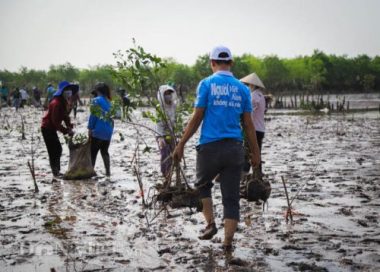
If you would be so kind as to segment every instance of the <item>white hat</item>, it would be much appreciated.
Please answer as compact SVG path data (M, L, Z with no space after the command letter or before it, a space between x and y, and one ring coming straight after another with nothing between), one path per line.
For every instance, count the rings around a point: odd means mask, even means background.
M257 75L256 73L252 73L240 79L240 81L244 83L253 85L265 89L265 87L261 80L260 79Z
M227 47L223 46L219 45L221 46L218 46L214 47L210 54L210 60L222 60L227 61L232 60L232 56L231 52ZM226 56L220 56L221 53L225 53Z

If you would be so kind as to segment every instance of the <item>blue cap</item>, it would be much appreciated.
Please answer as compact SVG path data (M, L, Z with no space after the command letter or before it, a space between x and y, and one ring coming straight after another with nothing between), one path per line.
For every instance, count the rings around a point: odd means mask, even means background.
M65 89L69 89L72 90L73 95L79 91L79 85L77 84L73 84L67 81L61 81L58 85L58 89L54 94L54 96L61 96L63 92Z

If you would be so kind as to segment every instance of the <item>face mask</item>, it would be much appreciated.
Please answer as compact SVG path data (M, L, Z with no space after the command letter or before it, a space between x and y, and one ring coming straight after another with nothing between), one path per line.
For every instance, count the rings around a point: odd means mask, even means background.
M72 95L72 91L70 90L66 91L63 92L63 97L67 100L69 100L70 99Z
M164 98L165 103L170 104L171 104L172 100L172 95L170 94L166 94L165 93Z

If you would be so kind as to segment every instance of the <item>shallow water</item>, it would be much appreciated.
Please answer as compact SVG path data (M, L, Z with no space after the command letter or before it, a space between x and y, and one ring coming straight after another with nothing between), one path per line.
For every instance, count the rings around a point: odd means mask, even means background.
M360 113L345 115L278 115L278 111L269 111L267 115L267 132L265 136L263 150L264 170L272 185L272 192L267 208L264 212L261 206L241 200L241 221L235 237L235 257L240 259L236 264L228 264L220 248L223 237L221 196L218 184L214 185L214 203L219 233L210 241L197 240L198 231L205 226L201 213L190 214L188 209L169 211L169 215L162 213L148 226L147 221L152 219L156 211L142 208L140 188L130 166L138 134L133 127L116 121L116 129L110 149L112 170L111 179L104 178L104 168L99 154L96 167L97 177L91 180L81 181L52 180L49 169L46 149L43 143L33 145L37 150L36 170L40 193L34 194L32 179L25 162L30 159L31 135L39 136L38 129L42 112L30 108L22 109L19 113L3 108L0 112L0 183L0 233L1 237L0 262L3 271L45 271L53 268L57 271L134 271L138 270L215 271L311 271L376 271L380 269L379 193L380 165L380 114L376 112ZM152 149L151 153L140 154L140 166L145 196L149 195L149 188L161 180L158 163L159 155L153 134L140 128L141 136ZM285 222L286 199L281 181L282 175L287 182L290 198L302 189L292 204L295 214L293 224ZM194 181L196 136L186 147L186 171L190 181ZM85 132L87 113L79 111L76 132ZM26 120L26 140L21 140L21 118L19 114L24 115ZM68 165L68 147L63 143L62 167ZM135 119L149 126L154 126L136 114Z

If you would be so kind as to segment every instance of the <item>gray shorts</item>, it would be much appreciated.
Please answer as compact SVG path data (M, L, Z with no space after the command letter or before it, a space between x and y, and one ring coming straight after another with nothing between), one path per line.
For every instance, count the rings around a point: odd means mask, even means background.
M239 220L240 214L239 212L240 208L239 204L240 196L240 185L241 173L244 162L244 151L242 142L232 139L225 139L218 141L197 146L197 151L196 174L197 179L196 186L199 189L201 198L207 198L211 197L211 189L213 186L212 180L219 174L219 178L222 196L222 201L224 209L224 218Z

